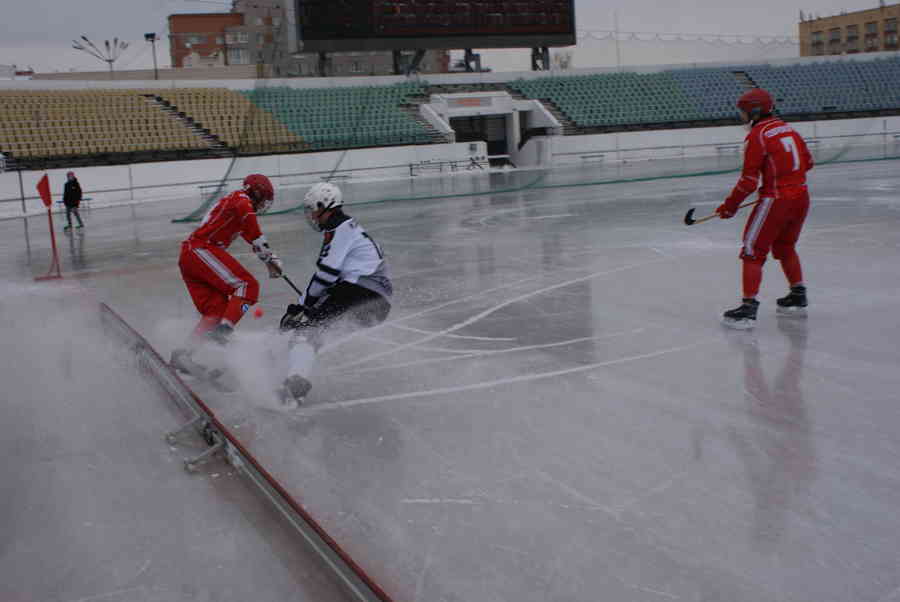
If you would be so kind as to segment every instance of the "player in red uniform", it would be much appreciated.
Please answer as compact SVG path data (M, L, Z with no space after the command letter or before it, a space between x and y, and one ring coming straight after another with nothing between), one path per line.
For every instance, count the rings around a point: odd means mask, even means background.
M187 346L172 352L172 365L188 373L195 373L200 367L190 359L193 352L205 336L220 344L225 344L238 321L258 299L259 285L254 276L225 250L239 235L252 245L254 251L267 267L271 278L282 276L282 262L272 251L258 224L257 213L263 213L270 207L274 197L274 191L270 181L265 175L251 174L244 179L243 188L220 199L208 212L200 225L182 244L179 266L184 281L195 305L202 317L190 336Z
M809 198L805 175L813 166L813 160L804 140L792 127L773 115L774 103L770 93L755 87L741 96L737 103L742 120L749 131L745 141L745 159L741 177L726 200L716 211L723 220L733 217L742 201L759 188L759 202L754 208L745 226L740 257L742 261L743 298L741 307L724 312L724 324L736 328L746 329L754 327L759 303L756 299L761 283L763 266L769 252L780 262L790 287L790 294L777 300L779 313L805 312L807 301L800 260L795 247L809 208Z

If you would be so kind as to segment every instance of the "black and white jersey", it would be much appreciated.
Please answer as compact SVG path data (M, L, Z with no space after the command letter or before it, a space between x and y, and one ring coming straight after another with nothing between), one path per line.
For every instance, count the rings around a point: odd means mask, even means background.
M327 294L328 289L339 282L345 282L358 285L390 299L393 291L387 263L378 245L354 219L339 212L327 225L328 229L324 230L324 240L316 266L316 271L309 283L305 297L301 302L310 307L314 306L322 296Z

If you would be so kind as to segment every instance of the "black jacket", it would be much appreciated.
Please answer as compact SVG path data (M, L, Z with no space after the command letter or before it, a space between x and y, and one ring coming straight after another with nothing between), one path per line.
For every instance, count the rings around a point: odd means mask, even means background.
M63 201L66 206L78 206L82 198L82 191L79 183L77 179L67 180L64 187Z

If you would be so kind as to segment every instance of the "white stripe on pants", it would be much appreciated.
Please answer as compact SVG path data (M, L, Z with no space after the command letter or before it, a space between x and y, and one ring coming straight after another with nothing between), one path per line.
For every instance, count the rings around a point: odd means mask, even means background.
M759 208L751 223L744 240L744 254L752 257L754 252L754 246L774 200L771 196L761 199Z
M201 248L192 249L203 263L216 273L222 280L235 289L234 294L240 297L244 297L246 291L247 283L236 276L209 251Z

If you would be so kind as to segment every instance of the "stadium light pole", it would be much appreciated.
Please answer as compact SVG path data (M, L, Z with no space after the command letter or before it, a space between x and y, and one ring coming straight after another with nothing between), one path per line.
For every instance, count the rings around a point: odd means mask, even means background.
M151 42L153 55L154 73L154 80L158 80L158 71L156 49L155 45L157 40L157 36L156 33L145 33L144 35L145 41Z
M114 38L112 43L106 39L104 43L104 50L102 50L90 40L86 36L82 35L80 40L73 40L73 48L81 51L108 64L110 72L110 78L114 80L113 64L122 54L128 47L130 43Z

